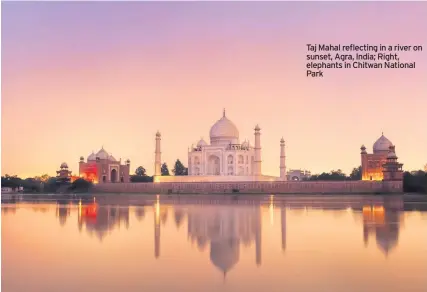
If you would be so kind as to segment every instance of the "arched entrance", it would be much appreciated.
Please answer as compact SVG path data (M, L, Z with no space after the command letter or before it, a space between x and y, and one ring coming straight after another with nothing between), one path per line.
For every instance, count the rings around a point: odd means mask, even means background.
M220 159L218 156L212 155L208 157L208 175L220 175Z
M110 178L112 183L118 182L117 181L117 171L116 169L112 169L111 171Z

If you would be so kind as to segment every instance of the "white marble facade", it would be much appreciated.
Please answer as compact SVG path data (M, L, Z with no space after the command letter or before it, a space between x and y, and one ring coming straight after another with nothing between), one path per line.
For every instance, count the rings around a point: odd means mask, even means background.
M160 171L161 160L160 143L161 137L158 131L156 137L155 182L166 181L222 181L231 181L282 180L286 180L285 154L284 149L285 147L283 137L280 143L281 148L280 157L280 177L263 176L261 170L261 156L260 129L258 125L254 128L255 143L253 147L247 139L240 144L239 132L234 123L228 119L224 110L222 118L217 121L210 129L210 145L202 138L196 145L189 148L188 155L188 177L162 177Z
M255 150L247 140L240 144L239 137L239 133L237 128L226 116L224 111L223 117L213 125L210 131L210 145L202 138L195 147L190 147L188 155L188 165L189 175L213 175L228 176L232 175L247 176L253 174L255 159Z

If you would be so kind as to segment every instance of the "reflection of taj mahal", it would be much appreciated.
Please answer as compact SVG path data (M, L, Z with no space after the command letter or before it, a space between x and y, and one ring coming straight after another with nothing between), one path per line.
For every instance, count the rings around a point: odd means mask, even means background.
M188 225L188 240L202 252L209 250L211 263L225 275L239 263L241 248L254 246L254 260L259 267L262 263L262 205L245 206L225 205L218 206L214 204L200 205L201 204L191 205L185 204L181 207L177 205L173 207L176 226L179 227L186 214ZM377 246L386 255L397 246L399 231L401 222L399 200L391 201L385 206L382 202L375 206L371 204L363 206L363 213L356 210L362 211L361 202L355 203L353 207L358 218L363 219L363 237L366 246L370 236L375 235ZM166 220L169 208L160 204L158 199L154 206L154 215L155 219L154 234L155 238L154 253L156 258L160 258L161 243L161 228ZM283 252L287 250L287 209L286 205L274 207L280 209L281 233L281 248ZM348 209L348 203L343 203L334 207L323 206L319 209L340 212ZM298 202L291 205L293 211L306 209L314 206L309 202ZM270 208L275 205L271 203ZM269 210L273 212L274 208Z
M173 208L175 213L175 223L178 228L182 222L183 217L186 213L188 225L188 238L191 243L196 245L200 251L204 251L209 247L210 259L211 263L221 271L224 275L234 267L239 261L241 247L249 247L255 245L255 250L254 257L256 265L260 266L262 262L262 228L261 205L247 206L240 206L224 205L220 207L213 205L188 205L183 208L177 206ZM154 246L154 252L155 258L160 258L161 240L161 227L166 221L168 209L164 207L157 201L154 207L154 235L155 239ZM286 250L286 212L285 208L281 208L282 251Z
M224 206L220 209L213 206L207 206L205 207L199 207L188 210L188 233L189 237L192 242L197 242L199 249L204 249L205 245L210 242L210 258L212 263L225 274L239 261L240 249L240 245L249 246L255 241L255 256L257 265L261 265L261 207L236 208L232 206Z
M210 129L210 145L203 138L198 142L196 146L192 146L188 153L188 176L161 176L161 152L160 148L161 138L161 134L157 132L156 137L155 160L155 182L191 182L234 181L282 181L286 180L285 152L285 143L283 137L280 142L280 177L267 176L262 175L261 166L261 144L260 140L261 130L257 124L254 129L254 146L251 146L250 142L246 140L240 143L238 130L234 123L227 118L224 110L222 118L217 121Z

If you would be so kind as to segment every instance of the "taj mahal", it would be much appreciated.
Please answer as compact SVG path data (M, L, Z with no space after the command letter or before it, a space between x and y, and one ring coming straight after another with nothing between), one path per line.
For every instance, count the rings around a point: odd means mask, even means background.
M210 128L210 143L207 143L202 137L196 146L192 146L188 151L188 176L161 176L161 135L159 131L156 133L155 144L155 167L154 182L222 182L267 181L286 181L285 144L283 137L280 141L280 177L268 176L262 174L261 145L261 129L257 124L254 129L254 147L247 139L240 144L239 131L235 124L227 117L224 109L222 117Z

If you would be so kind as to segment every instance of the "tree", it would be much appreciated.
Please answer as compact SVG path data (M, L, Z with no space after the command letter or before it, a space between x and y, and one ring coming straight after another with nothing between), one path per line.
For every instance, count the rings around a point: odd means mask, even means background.
M175 166L173 170L171 171L173 172L175 176L179 176L188 175L188 168L185 167L179 159L177 159L175 163Z
M50 179L50 176L48 174L44 174L40 176L36 176L35 179L39 181L46 182Z
M69 189L74 192L84 193L89 191L93 184L90 182L82 178L78 178L72 183Z
M134 175L130 176L130 181L133 183L142 183L153 182L153 177L151 176L146 176L148 175L142 176L137 175Z
M47 181L43 182L43 188L44 192L51 193L55 193L58 189L60 187L60 183L56 180L58 179L54 177L50 178Z
M420 171L405 172L404 174L403 181L403 188L405 192L409 192L426 193L427 195L427 172L424 172L420 170Z
M322 174L314 175L312 175L309 179L309 180L314 181L338 181L347 180L348 178L339 168L337 171L333 170L329 173L327 173L323 172Z
M168 176L170 175L167 164L165 163L163 163L161 167L161 175L164 176Z
M356 168L353 168L353 169L349 177L350 177L351 180L361 180L362 178L362 167L360 166Z
M146 171L144 167L143 166L139 166L135 171L135 175L140 176L146 176Z

